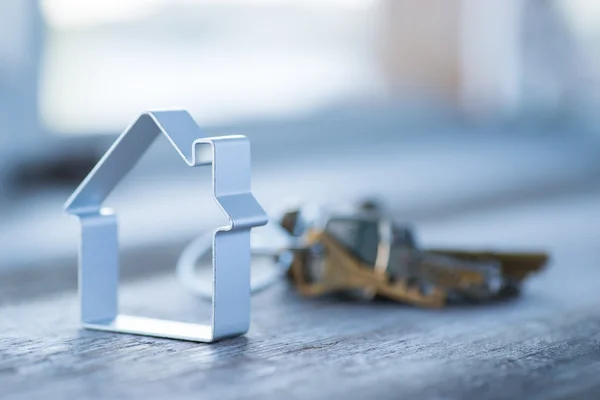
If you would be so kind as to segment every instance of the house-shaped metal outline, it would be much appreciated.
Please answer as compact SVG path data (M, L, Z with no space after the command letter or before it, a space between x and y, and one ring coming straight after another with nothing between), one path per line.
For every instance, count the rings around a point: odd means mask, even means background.
M81 224L81 240L79 252L79 291L81 306L81 317L84 327L99 330L208 342L243 334L248 331L250 319L250 228L266 224L267 216L252 194L250 184L250 146L247 138L240 135L204 138L199 127L185 110L148 112L143 114L125 130L66 202L64 207L67 212L78 216ZM212 321L210 326L118 314L119 253L117 219L113 211L102 207L102 203L121 180L133 167L161 132L189 166L212 165L213 194L217 203L230 220L230 225L215 230L213 242L213 280Z

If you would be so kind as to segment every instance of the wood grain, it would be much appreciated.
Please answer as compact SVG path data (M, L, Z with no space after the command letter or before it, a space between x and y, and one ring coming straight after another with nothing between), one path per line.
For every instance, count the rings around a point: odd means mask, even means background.
M78 319L74 258L58 263L51 273L40 273L35 269L0 276L0 399L74 398L111 399L217 398L222 399L339 398L516 399L600 398L600 276L598 242L600 235L600 192L485 211L478 211L441 222L433 221L420 225L424 240L446 245L471 240L474 244L493 243L503 246L513 241L521 246L541 246L552 251L554 263L546 273L532 280L521 297L488 305L457 305L440 311L422 310L385 301L365 303L334 297L302 299L283 282L253 298L251 332L246 336L210 345L171 340L80 330ZM182 290L169 268L181 246L173 244L151 249L131 249L125 252L121 304L124 312L196 322L207 316L208 305Z

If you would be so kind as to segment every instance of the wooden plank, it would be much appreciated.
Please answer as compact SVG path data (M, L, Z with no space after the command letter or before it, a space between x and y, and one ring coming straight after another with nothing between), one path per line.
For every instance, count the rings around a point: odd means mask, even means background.
M600 273L597 240L600 235L600 193L594 193L468 215L422 225L423 238L428 241L451 243L473 239L476 244L491 242L506 245L512 241L522 246L543 245L553 251L554 263L547 273L531 281L522 297L488 305L455 306L441 311L423 310L384 301L365 303L331 297L309 300L300 298L284 282L252 298L252 329L246 337L231 339L215 345L79 330L77 297L74 288L74 260L65 261L70 266L56 269L57 277L41 282L34 271L1 276L0 293L0 399L70 398L217 398L222 399L253 398L453 398L470 399L493 398L600 398L600 293L597 289ZM120 301L124 312L197 322L208 316L209 305L185 292L165 268L181 247L167 244L162 248L128 251L124 258L125 277ZM52 288L35 294L46 285Z

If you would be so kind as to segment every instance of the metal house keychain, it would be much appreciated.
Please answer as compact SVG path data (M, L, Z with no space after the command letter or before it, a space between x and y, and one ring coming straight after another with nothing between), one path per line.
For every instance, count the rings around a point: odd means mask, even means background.
M209 342L246 333L250 322L250 229L267 223L267 216L252 194L250 184L250 148L248 138L240 135L204 138L197 124L186 111L159 111L142 114L116 141L75 191L65 204L66 212L78 216L81 224L81 240L79 252L79 288L82 324L86 328L100 330L204 342ZM204 325L118 314L119 247L116 215L109 209L101 207L104 200L141 157L161 132L190 167L212 165L212 182L214 199L230 220L229 226L218 228L213 235L213 274L212 323Z

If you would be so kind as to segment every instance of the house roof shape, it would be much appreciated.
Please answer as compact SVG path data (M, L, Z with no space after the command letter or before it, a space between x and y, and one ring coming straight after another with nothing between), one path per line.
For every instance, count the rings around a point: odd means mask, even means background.
M266 224L267 216L252 194L250 184L250 147L248 139L241 135L206 138L191 116L183 110L145 112L124 131L65 203L65 211L79 217L82 229L79 257L79 285L82 322L86 328L208 342L245 333L249 329L250 295L250 228ZM201 325L118 314L118 284L119 256L116 214L102 207L103 202L162 132L187 165L192 166L212 165L213 195L218 205L229 219L230 224L215 231L213 242L213 279L212 324Z

